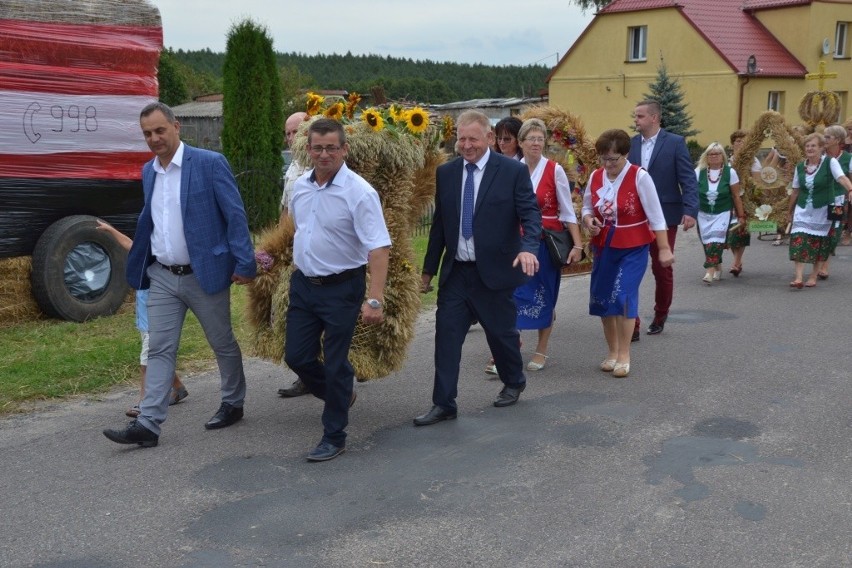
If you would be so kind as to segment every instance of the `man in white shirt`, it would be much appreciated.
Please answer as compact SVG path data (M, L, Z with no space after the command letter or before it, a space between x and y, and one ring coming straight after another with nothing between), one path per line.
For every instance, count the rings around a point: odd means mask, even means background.
M308 461L328 461L344 451L349 408L355 400L353 388L354 370L347 358L359 313L363 323L372 324L383 322L383 294L387 273L391 241L385 223L378 194L366 181L346 166L345 159L349 148L342 125L337 121L323 118L312 123L308 130L308 148L314 167L295 182L290 202L290 211L295 227L293 254L295 268L290 280L289 303L286 319L285 361L312 393L325 402L322 417L324 433L320 443L307 456ZM366 266L369 270L370 280L366 301Z
M282 196L280 205L282 222L288 213L289 201L295 181L305 172L307 168L302 166L294 157L285 172ZM306 120L307 116L306 112L296 112L289 116L285 123L285 135L288 148L292 149L296 135L301 124ZM306 394L306 391L300 394Z

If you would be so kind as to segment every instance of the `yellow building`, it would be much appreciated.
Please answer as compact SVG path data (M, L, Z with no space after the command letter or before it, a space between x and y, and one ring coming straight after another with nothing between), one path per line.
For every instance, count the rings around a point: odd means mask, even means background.
M852 0L615 0L599 12L554 69L549 78L549 103L581 116L589 134L593 137L607 128L623 128L631 132L633 108L656 79L659 65L663 62L671 79L678 80L701 145L716 141L727 143L731 132L738 128L749 128L767 108L781 112L789 124L799 124L798 105L804 94L818 88L819 81L806 79L808 73L818 73L822 60L826 74L837 73L837 78L824 78L825 89L837 91L842 101L841 119L849 116L848 90L852 82Z

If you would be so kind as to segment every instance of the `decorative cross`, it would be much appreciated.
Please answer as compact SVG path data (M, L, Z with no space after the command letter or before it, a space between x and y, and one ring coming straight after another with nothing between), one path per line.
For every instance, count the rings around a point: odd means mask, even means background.
M804 76L808 80L818 80L818 91L824 91L824 83L825 79L838 78L838 72L826 72L826 63L824 60L820 60L818 68L820 72L816 73L809 73Z

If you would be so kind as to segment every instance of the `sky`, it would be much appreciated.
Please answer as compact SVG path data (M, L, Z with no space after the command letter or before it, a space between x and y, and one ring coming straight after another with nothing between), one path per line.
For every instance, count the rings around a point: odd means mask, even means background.
M584 13L568 0L432 0L422 3L389 0L304 2L269 0L149 0L160 9L163 25L165 46L177 49L192 50L208 48L216 52L224 52L227 33L232 24L248 17L267 28L276 52L298 52L306 54L368 54L444 62L496 65L519 65L540 64L554 66L591 21L594 15L591 11Z

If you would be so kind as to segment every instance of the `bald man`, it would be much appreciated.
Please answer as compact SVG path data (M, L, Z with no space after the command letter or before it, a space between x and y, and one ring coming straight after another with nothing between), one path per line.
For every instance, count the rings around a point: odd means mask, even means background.
M301 166L294 158L286 171L284 178L284 185L281 203L281 221L288 215L289 200L295 180L303 174L306 168ZM292 148L294 140L300 126L307 118L306 112L296 112L288 117L285 123L285 134L288 148Z

